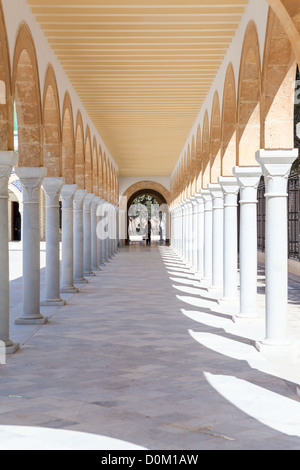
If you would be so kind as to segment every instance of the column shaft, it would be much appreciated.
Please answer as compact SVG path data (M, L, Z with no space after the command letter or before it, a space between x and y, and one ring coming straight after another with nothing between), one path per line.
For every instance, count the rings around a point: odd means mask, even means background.
M62 252L61 275L61 293L74 293L78 292L74 285L74 256L73 225L74 220L73 213L73 202L75 193L77 190L77 185L64 185L61 192L62 202Z
M15 344L10 340L9 329L9 309L10 305L9 300L9 253L8 230L8 181L13 168L18 162L18 155L14 152L6 152L2 151L0 154L0 264L1 268L0 277L0 341L4 342L7 355L8 354L14 354L18 349L20 344Z
M84 235L84 275L88 276L92 276L96 275L92 272L92 243L91 220L91 208L92 202L95 197L95 194L88 194L84 200L83 224L84 231L83 229Z
M100 197L95 197L92 202L91 209L91 262L92 268L91 266L92 271L99 271L100 269L99 267L101 263L99 265L98 260L98 247L97 226L97 208L100 201Z
M77 190L74 197L74 283L77 284L87 283L87 281L84 277L84 241L83 218L83 207L85 198L87 194L87 190Z
M261 166L265 178L266 188L266 268L265 272L266 276L266 338L263 342L264 345L275 346L282 346L290 343L288 338L287 327L288 281L288 262L287 255L288 251L287 224L287 189L288 177L293 163L298 156L298 149L293 150L260 150L256 155L256 159Z
M257 189L262 173L260 167L236 167L233 171L234 175L238 180L240 188L240 312L237 318L249 318L258 316L257 309Z
M222 191L220 185L216 184L209 184L208 187L212 195L213 203L213 219L212 226L213 224L212 253L212 289L223 290L223 245L224 223L224 196Z
M43 182L43 187L46 198L46 299L42 303L43 306L65 305L65 301L62 300L60 296L60 244L59 221L59 200L62 187L64 183L64 178L45 178Z
M43 168L23 168L17 167L16 173L20 180L22 185L23 199L23 218L24 218L22 239L23 241L23 313L20 319L16 320L16 324L44 324L48 320L40 314L40 194L42 181L46 175L46 170Z
M210 191L206 190L202 190L201 194L204 200L204 276L203 280L210 281L212 280L212 197Z

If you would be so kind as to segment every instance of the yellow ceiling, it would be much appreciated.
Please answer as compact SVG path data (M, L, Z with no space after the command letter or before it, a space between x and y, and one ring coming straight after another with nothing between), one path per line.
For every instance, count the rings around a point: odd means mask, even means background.
M111 154L119 166L120 176L169 176L177 161L214 78L230 44L249 0L84 0L27 0L35 16Z

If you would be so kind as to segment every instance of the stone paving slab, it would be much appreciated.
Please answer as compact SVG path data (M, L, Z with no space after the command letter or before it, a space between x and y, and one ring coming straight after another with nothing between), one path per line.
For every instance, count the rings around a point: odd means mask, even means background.
M264 322L263 318L251 323L235 324L215 303L201 299L196 277L169 248L156 246L148 247L138 245L122 248L118 256L84 286L79 294L67 297L67 306L45 308L50 323L39 327L13 326L11 337L21 343L21 349L0 368L0 425L9 425L33 427L84 432L121 440L125 449L130 447L123 441L152 450L217 450L300 449L300 401L296 393L300 378L300 373L296 374L296 363L287 368L284 361L265 357L256 351L252 343L256 338L263 335ZM290 285L291 301L288 318L292 321L291 332L297 342L300 325L298 297L300 285L293 281ZM179 277L169 274L169 262L183 267ZM262 311L264 306L263 285L263 271L261 267L259 303ZM21 307L19 296L12 304L12 320ZM21 278L11 281L20 290ZM46 275L42 266L41 276L43 289ZM186 292L175 287L188 288Z

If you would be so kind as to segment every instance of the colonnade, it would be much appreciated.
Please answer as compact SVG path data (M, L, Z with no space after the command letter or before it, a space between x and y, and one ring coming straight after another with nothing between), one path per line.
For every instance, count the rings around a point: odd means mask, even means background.
M261 176L265 176L266 186L266 300L265 339L255 345L260 350L270 347L281 347L290 344L287 331L288 276L287 203L287 184L292 165L298 156L298 149L286 150L259 150L256 154L257 166L233 168L232 176L218 177L218 184L210 184L191 197L175 203L171 209L172 225L172 248L197 274L202 288L211 292L212 298L217 299L221 305L227 305L226 310L237 307L238 313L233 313L232 317L233 321L255 320L258 316L257 296L257 189ZM240 276L240 285L238 289L238 268ZM239 227L238 224L238 194L239 198Z
M76 185L65 184L64 178L47 177L47 170L43 168L17 167L15 171L21 182L23 197L23 310L21 316L16 321L16 325L43 324L48 320L40 313L40 306L62 306L66 303L61 297L61 293L77 293L80 285L88 282L87 278L91 277L116 255L118 248L118 207L84 190L78 189ZM9 256L8 233L8 181L12 170L18 162L18 154L14 152L0 152L0 262L1 266L0 279L0 340L5 342L7 353L14 353L19 347L10 340L9 329ZM41 303L40 292L40 193L42 187L46 197L46 297ZM60 199L62 203L62 260L60 264Z

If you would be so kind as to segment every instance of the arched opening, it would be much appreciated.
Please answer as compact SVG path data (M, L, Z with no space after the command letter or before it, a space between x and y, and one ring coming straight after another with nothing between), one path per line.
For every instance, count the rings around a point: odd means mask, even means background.
M86 134L85 149L85 190L86 188L88 194L91 194L93 190L93 176L92 159L92 155L91 136L89 126L87 126Z
M56 80L53 68L49 66L47 71L45 84L43 104L43 159L44 167L47 168L47 177L60 177L62 173L61 154L61 134L60 111L59 100Z
M128 199L127 208L128 227L126 244L134 243L151 244L151 243L164 244L169 244L169 213L168 204L164 196L157 191L153 190L147 190L143 189L136 192Z
M85 153L84 146L84 131L82 117L80 112L78 112L76 125L75 144L75 183L80 191L85 188L85 170L84 151Z
M38 167L43 166L42 151L42 131L41 104L39 78L37 61L35 49L32 37L29 29L26 25L22 25L19 31L16 43L14 58L13 79L13 97L15 104L18 127L18 140L19 162L19 167Z
M218 179L221 175L221 117L219 97L216 91L214 98L212 109L211 126L210 144L211 174L210 179L211 183L218 184Z
M65 184L74 184L75 180L75 169L74 154L75 150L74 139L74 133L73 114L71 101L70 97L68 93L66 93L63 109L62 126L62 175L65 179Z
M254 22L250 22L246 30L242 53L240 70L237 115L237 162L238 166L256 166L257 164L255 157L261 143L261 118L260 114L261 110L261 70L259 44L256 26Z
M232 64L230 64L227 70L224 87L222 123L222 145L221 149L222 169L222 176L232 176L232 169L237 165L236 158L236 98L234 70Z

